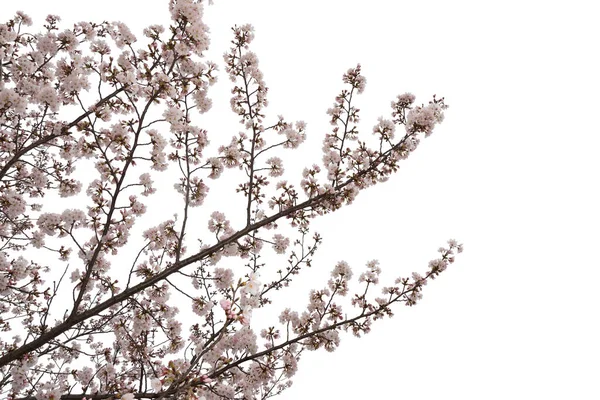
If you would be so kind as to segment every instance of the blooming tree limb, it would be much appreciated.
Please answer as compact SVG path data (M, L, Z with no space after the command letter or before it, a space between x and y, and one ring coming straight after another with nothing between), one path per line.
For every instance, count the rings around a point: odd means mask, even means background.
M463 247L452 239L429 264L427 274L398 279L372 301L366 294L378 283L381 270L376 260L370 261L358 280L365 288L351 296L350 305L358 310L349 318L341 298L349 295L353 271L346 261L336 263L326 287L310 291L308 307L301 314L286 308L279 317L280 325L262 329L263 351L251 326L253 311L271 304L270 292L286 288L303 266L310 266L323 237L310 229L312 220L352 202L361 190L386 180L443 118L444 100L435 98L426 105L416 106L413 94L400 94L392 104L391 119L379 118L370 139L359 135L360 111L354 103L367 84L359 64L341 77L345 86L328 112L332 128L323 141L321 163L305 167L298 187L284 179L285 167L281 152L295 150L307 139L305 122L288 123L282 115L269 124L266 111L268 90L256 56L249 48L255 34L251 25L234 26L232 46L224 55L225 69L233 83L231 107L245 129L226 144L211 148L209 132L192 124L195 115L211 111L208 89L216 80L217 64L202 60L209 43L201 1L169 0L171 26L151 25L143 31L147 45L134 49L137 39L125 24L80 22L71 29L59 30L57 16L48 15L43 33L31 34L22 31L32 21L22 12L0 27L0 392L9 399L235 399L272 397L289 387L303 350L335 350L340 342L339 332L350 330L357 336L370 332L372 321L392 315L392 303L417 304L423 286L446 269ZM210 181L219 179L227 169L240 169L242 178L234 191L245 198L242 219L214 210L207 221L210 245L199 236L199 248L190 251L195 233L190 222L209 195ZM153 177L163 171L171 173L173 192L180 197L182 214L143 231L144 246L127 254L131 230L147 210L143 198L157 193ZM85 183L85 209L45 210L59 205L35 201L50 192L65 198L79 195ZM268 257L287 257L287 266L269 274ZM96 177L86 171L80 182L77 172L86 159L94 162ZM176 317L183 303L197 316L193 321ZM130 268L122 267L133 253ZM224 266L237 263L237 270Z

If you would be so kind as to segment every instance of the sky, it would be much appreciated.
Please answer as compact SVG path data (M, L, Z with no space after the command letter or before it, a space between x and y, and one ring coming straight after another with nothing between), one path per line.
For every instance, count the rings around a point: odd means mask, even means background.
M424 271L447 239L456 238L466 248L446 272L425 287L423 300L413 308L397 306L393 317L374 322L371 333L359 339L345 334L337 351L304 353L292 387L278 397L282 400L321 399L507 399L597 399L600 350L598 315L600 267L597 254L600 240L600 192L597 188L600 171L599 76L598 38L600 33L592 1L508 1L498 2L429 0L408 2L338 0L293 2L270 0L217 0L204 14L211 31L211 48L206 57L221 65L220 80L209 92L214 102L211 132L225 142L240 129L229 107L229 81L224 71L222 56L231 41L230 26L252 22L257 34L251 49L258 55L269 91L268 115L308 122L307 143L284 159L294 168L320 161L322 136L331 129L326 112L343 86L340 76L359 62L368 85L356 102L362 113L361 133L368 136L379 115L389 117L391 100L408 90L417 96L417 103L427 103L433 94L447 98L446 118L388 182L366 190L351 205L315 221L314 226L325 238L311 269L305 269L279 304L302 310L307 304L309 288L323 288L336 261L347 260L358 276L367 261L378 258L383 270L381 286L391 286L396 277ZM23 0L2 4L2 21L20 9L31 15L37 28L48 13L59 14L65 22L115 20L127 23L139 38L145 25L168 22L167 0L105 0L101 2ZM277 321L278 310L268 315L257 315L253 323Z

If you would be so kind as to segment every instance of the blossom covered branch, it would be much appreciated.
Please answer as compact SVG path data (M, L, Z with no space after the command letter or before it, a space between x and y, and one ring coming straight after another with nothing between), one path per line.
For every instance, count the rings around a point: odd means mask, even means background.
M357 314L348 318L340 298L348 295L353 274L348 262L337 262L326 288L312 291L306 311L284 310L279 319L281 327L272 326L259 331L265 342L261 351L251 324L253 310L271 305L271 292L285 289L304 266L310 267L323 237L310 229L312 219L350 204L363 189L386 180L443 118L444 98L418 107L412 94L399 95L393 103L390 119L379 118L369 139L359 133L360 111L354 103L367 85L359 64L342 75L345 86L328 112L333 130L324 136L322 161L305 167L297 185L288 182L283 155L299 147L307 137L304 121L288 122L282 115L271 121L266 111L268 90L255 54L249 49L255 34L251 25L234 26L232 46L224 55L225 69L233 83L231 107L245 129L225 144L211 147L209 131L195 125L192 120L212 109L208 89L216 80L217 64L203 59L209 43L201 1L169 0L171 26L151 25L143 31L146 44L136 49L137 37L122 23L76 23L72 29L59 30L59 16L48 16L42 33L32 34L23 31L32 21L22 12L0 27L0 396L13 399L214 399L270 398L289 387L302 352L322 348L332 352L340 343L339 330L351 330L356 336L370 332L372 321L392 315L392 303L417 304L424 285L446 269L463 247L452 239L424 275L396 279L395 286L383 288L384 297L368 298L369 289L379 283L380 268L374 259L358 279L365 288L350 299ZM227 168L241 170L241 180L234 191L244 198L244 210L237 215L213 210L206 222L208 237L193 229L213 181L223 176ZM158 193L153 177L167 173L180 200L178 217L165 219L142 233L143 246L135 248L131 233L147 211L143 198ZM83 208L62 208L60 203L38 200L47 195L78 198ZM286 256L287 268L274 271L268 265ZM180 306L195 314L195 319L179 318Z

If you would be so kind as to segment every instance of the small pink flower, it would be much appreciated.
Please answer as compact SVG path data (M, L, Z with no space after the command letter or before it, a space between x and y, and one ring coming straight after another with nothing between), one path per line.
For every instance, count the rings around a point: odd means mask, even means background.
M229 311L231 309L231 305L232 305L231 301L224 299L220 301L221 308L222 307L225 311Z
M246 315L242 314L237 318L242 325L247 326L250 324L250 320Z

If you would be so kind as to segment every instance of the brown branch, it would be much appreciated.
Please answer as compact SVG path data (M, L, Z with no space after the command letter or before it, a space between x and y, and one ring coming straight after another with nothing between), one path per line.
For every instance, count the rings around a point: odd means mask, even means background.
M3 178L11 167L20 160L20 158L33 149L61 136L69 134L68 130L75 126L95 111L92 111L102 105L118 94L126 89L126 85L116 90L112 93L98 102L88 111L84 113L67 125L62 128L60 134L53 134L45 136L16 152L13 158L7 162L5 166L0 171L0 179Z
M405 139L412 134L407 134L398 144L379 156L369 168L356 174L345 182L335 187L333 193L327 192L311 198L298 205L291 207L260 221L248 226L229 237L194 255L173 264L154 276L114 296L102 303L84 312L72 315L69 319L56 326L32 341L0 357L0 368L41 347L46 343L80 323L99 314L110 307L126 300L134 295L166 278L172 274L189 265L199 261L211 255L248 234L262 227L303 209L315 206L321 201L337 195L342 188L352 183L373 170L388 158L392 152L401 146Z
M0 358L0 367L4 366L11 362L20 358L26 354L39 348L46 343L78 324L88 319L98 315L103 311L114 305L119 303L166 278L177 271L218 251L227 245L243 237L251 232L290 214L308 207L312 206L323 198L332 194L326 193L308 200L296 206L287 209L270 217L249 226L226 239L214 245L209 248L172 265L156 275L137 285L125 290L102 303L86 311L74 315L66 321L51 329L36 339L26 344L15 350L9 352Z

